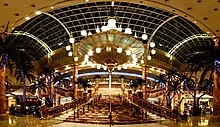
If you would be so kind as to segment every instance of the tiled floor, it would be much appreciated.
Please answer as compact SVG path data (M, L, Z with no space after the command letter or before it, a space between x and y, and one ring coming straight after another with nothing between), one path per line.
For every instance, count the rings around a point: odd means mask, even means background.
M10 116L5 120L0 119L0 127L110 127L110 126L110 125L101 125L89 124L76 123L64 122L57 120L52 119L50 120L40 120L40 119L30 115L28 116L20 117L14 116ZM176 122L177 121L173 121L167 120L156 123L148 124L142 124L118 125L111 125L114 127L220 127L220 121L216 122L212 122L213 120L209 117L211 116L204 116L200 117L194 117L190 118L187 120L183 121L179 121L177 125Z

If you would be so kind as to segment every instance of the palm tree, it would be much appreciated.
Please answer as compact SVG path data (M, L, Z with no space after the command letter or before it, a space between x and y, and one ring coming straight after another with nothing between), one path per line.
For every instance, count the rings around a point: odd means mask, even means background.
M51 66L49 67L43 67L43 68L39 74L40 76L44 77L47 82L46 83L49 88L49 101L51 108L53 104L53 98L54 100L53 93L53 82L54 78L53 80L54 76L54 70Z
M10 52L15 48L13 47L8 43L11 41L11 36L8 36L8 27L9 23L8 23L6 28L4 32L5 33L0 33L0 88L1 92L0 97L0 114L5 114L6 112L6 90L5 86L6 78L6 63L9 63L10 64L9 60Z
M158 83L160 83L160 87L164 96L166 100L166 104L167 108L172 108L172 100L178 92L181 92L179 85L180 87L180 85L183 80L180 76L176 76L179 75L176 71L177 70L171 69L168 73L167 75L163 74L161 74L157 77L158 79Z
M18 52L14 59L14 64L11 66L15 68L15 74L16 80L21 82L23 86L23 94L22 98L23 104L22 108L23 110L26 105L25 106L26 94L26 80L27 78L30 83L35 79L35 76L32 74L34 74L35 68L30 58L28 58L24 52Z
M199 51L187 60L186 63L189 64L189 67L192 71L192 73L196 73L200 71L202 71L202 73L200 79L199 84L203 83L203 82L208 74L209 72L209 79L213 79L214 86L213 99L213 116L220 116L220 86L219 82L220 64L220 49L219 42L215 43L217 44L212 43L212 44L213 45L200 48L196 48L200 50Z

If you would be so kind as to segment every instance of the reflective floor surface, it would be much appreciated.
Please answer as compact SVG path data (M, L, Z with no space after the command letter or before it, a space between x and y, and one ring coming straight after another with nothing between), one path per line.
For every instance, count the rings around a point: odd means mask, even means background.
M101 125L77 123L73 123L60 121L52 119L48 120L41 120L32 115L28 115L26 116L21 117L19 116L11 116L3 117L7 119L2 120L4 119L1 116L0 119L0 127L111 127L109 126L116 127L207 127L220 127L220 121L217 121L213 122L212 117L209 116L209 115L198 117L190 117L186 120L182 121L178 121L178 125L176 120L171 120L159 121L158 123L144 124L140 124L120 125Z

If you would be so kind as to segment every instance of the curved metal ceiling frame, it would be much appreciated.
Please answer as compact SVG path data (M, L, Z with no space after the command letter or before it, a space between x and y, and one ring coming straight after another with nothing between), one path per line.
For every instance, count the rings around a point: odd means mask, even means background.
M19 27L18 30L21 29L22 30L27 29L27 31L34 35L40 39L46 42L50 47L53 50L66 46L69 43L66 34L69 36L70 32L72 32L74 37L79 41L83 38L80 34L80 31L84 28L90 32L94 32L97 25L102 26L109 15L110 10L111 2L92 2L82 4L70 5L46 12L46 13L50 15L48 18L44 18L46 14L42 13L41 15L37 16L26 23L23 27ZM167 52L171 48L176 44L193 34L204 34L204 32L198 27L196 25L181 17L177 19L169 20L172 17L177 15L172 13L165 10L144 5L140 4L133 3L119 2L115 2L115 15L119 20L117 24L121 24L123 28L127 27L128 23L130 23L130 27L140 36L143 32L145 28L150 39L148 42L150 42L150 40L154 41L157 45L157 48L161 49ZM180 25L183 29L179 28L170 22L173 21ZM179 56L177 52L175 57L181 58L179 60L183 60L185 55ZM55 25L52 27L50 27L51 24L59 21L59 25ZM181 32L181 34L176 33L174 30L175 29ZM166 28L166 24L170 26L170 28ZM40 35L36 33L40 31ZM49 28L46 30L42 29ZM167 31L169 33L164 33ZM63 42L62 46L60 44ZM163 45L159 47L158 45ZM184 47L186 50L188 48ZM188 54L189 52L185 53ZM162 30L165 29L165 31Z

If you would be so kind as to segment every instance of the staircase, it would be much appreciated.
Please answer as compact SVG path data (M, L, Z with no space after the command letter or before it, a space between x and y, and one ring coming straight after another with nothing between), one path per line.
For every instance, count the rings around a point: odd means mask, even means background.
M105 97L101 97L99 101L95 102L88 103L84 105L79 108L75 109L57 117L54 119L70 122L84 123L101 124L129 124L146 123L157 122L157 120L161 119L161 118L154 114L148 112L134 105L130 104L129 105L122 102L120 98L116 97L111 97L111 99ZM111 116L110 113L110 106L111 108Z

